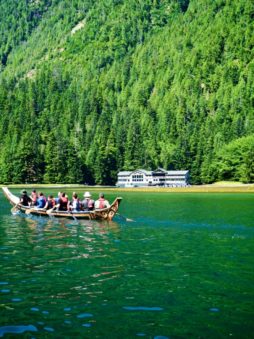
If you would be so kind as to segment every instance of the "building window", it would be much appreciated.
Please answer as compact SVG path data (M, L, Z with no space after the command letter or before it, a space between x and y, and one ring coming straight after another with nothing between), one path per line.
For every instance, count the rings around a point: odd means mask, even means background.
M133 175L132 177L132 181L135 182L142 182L143 180L143 175Z

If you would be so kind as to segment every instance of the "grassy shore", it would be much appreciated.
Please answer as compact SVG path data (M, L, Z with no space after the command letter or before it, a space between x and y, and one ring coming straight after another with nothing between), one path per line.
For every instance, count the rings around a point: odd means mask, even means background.
M40 184L8 185L8 187L13 188L55 188L61 190L64 188L67 190L75 189L78 191L90 190L107 192L105 191L124 192L165 192L172 193L170 192L183 193L239 193L254 193L254 184L244 184L237 182L219 182L209 185L195 185L187 187L146 187L124 188L120 188L109 186L89 186L73 184Z

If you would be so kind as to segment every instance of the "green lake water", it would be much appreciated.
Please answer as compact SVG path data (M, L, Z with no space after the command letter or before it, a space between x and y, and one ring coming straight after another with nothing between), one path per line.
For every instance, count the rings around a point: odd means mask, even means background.
M47 338L149 338L157 339L174 338L254 338L254 194L122 193L123 200L119 213L135 221L128 221L120 215L111 222L81 221L39 218L29 216L11 215L9 202L0 194L0 337ZM106 196L111 202L118 194L110 193Z

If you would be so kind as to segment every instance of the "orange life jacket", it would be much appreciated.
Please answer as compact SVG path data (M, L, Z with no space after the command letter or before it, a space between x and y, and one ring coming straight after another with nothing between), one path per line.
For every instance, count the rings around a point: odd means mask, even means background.
M32 192L31 195L32 200L35 205L37 201L38 196L37 198L37 193L36 192Z
M99 209L101 209L105 208L105 199L103 198L99 198Z

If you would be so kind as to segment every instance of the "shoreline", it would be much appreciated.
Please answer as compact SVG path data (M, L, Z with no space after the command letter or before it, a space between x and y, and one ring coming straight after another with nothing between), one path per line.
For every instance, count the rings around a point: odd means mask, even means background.
M44 188L61 189L63 188L68 189L85 190L100 191L102 190L106 192L114 191L115 192L131 192L136 193L140 192L155 193L254 193L254 184L244 184L232 182L232 183L223 182L207 185L196 185L185 187L143 187L123 188L112 186L93 186L74 184L22 184L0 185L2 186L6 186L10 188Z

